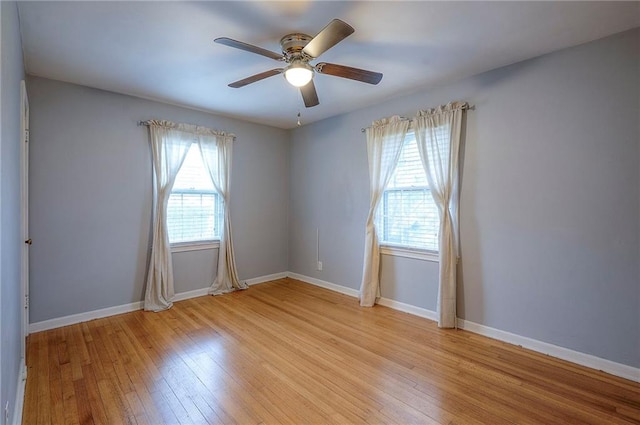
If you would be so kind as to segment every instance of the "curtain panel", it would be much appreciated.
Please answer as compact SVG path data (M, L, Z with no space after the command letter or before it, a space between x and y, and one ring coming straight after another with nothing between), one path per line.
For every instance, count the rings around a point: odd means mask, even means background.
M459 173L461 128L463 113L467 106L467 102L453 102L439 107L418 112L413 122L414 129L420 155L432 196L438 209L440 221L439 236L439 284L437 304L438 326L444 328L452 328L457 326L456 306L457 264L459 249L459 202L460 186Z
M380 284L379 280L380 262L379 244L375 220L383 193L397 165L407 131L409 127L409 121L398 116L394 116L386 119L374 121L371 127L366 129L367 146L370 180L370 204L365 231L365 240L363 274L360 290L360 306L372 307L380 295Z
M175 179L193 141L193 137L191 133L178 128L164 125L157 125L153 122L148 122L149 128L153 163L154 181L153 224L152 245L145 292L144 309L150 311L161 311L171 307L174 294L174 287L170 245L168 236L167 221L167 205Z
M218 272L209 292L213 294L225 293L235 289L244 289L248 286L238 281L233 250L229 206L229 197L232 145L235 135L189 124L181 124L160 120L151 120L144 123L149 126L154 176L153 226L152 244L145 292L144 309L150 311L161 311L171 307L174 294L174 284L171 253L167 223L167 205L177 175L192 144L197 142L203 159L216 190L224 201L224 219L218 261Z
M238 279L233 245L232 230L230 215L230 183L232 156L232 146L234 138L232 135L216 134L198 134L198 143L202 158L206 168L212 180L215 189L223 199L224 207L224 218L218 260L217 275L209 290L209 294L216 295L226 293L240 289L247 289L248 285Z

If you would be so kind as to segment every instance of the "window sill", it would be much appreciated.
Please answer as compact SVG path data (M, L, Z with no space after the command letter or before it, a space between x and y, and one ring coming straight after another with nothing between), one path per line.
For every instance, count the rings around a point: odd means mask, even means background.
M171 252L174 253L179 252L196 251L201 250L216 249L220 247L220 241L208 241L204 242L189 242L177 244L171 244Z
M389 245L385 245L380 247L380 253L384 255L396 256L401 257L434 262L439 262L439 253L434 251L421 250Z

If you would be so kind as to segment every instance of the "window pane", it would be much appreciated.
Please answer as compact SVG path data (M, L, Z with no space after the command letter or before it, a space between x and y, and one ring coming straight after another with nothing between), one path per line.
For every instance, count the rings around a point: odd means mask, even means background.
M170 243L178 243L215 240L220 238L223 211L221 199L214 190L208 173L205 168L197 145L193 144L190 149L177 177L168 202L167 213L168 230Z
M411 187L428 187L425 173L421 162L417 145L414 134L409 132L406 137L399 159L398 164L391 179L388 187L389 189Z
M213 191L214 187L209 175L205 167L197 144L193 143L190 148L174 184L173 190L189 189L192 190L206 190Z
M436 206L428 189L405 189L401 190L387 190L384 195L382 209L383 213L381 218L383 233L382 241L389 243L410 247L433 250L438 250L438 240L439 220Z
M450 134L451 132L449 124L429 129L426 134L427 139L438 145L437 151L440 152L443 158L437 158L437 163L442 163L444 159L448 159L450 154L449 150L450 138Z
M436 206L430 193L414 136L411 132L407 136L400 156L398 165L393 175L389 186L383 196L377 219L381 242L415 248L438 251L439 218Z

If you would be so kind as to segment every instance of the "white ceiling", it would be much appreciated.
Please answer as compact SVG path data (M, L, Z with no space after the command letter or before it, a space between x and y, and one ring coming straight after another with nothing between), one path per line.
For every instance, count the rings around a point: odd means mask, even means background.
M352 110L421 88L430 87L640 26L640 2L404 2L354 1L238 2L18 2L26 69L29 74L162 101L283 128L296 126L296 115L300 110L305 124ZM340 18L354 27L356 32L321 56L320 60L382 72L385 78L376 86L325 75L316 75L315 81L321 105L305 109L300 93L278 75L239 89L227 88L228 83L282 65L268 58L213 43L214 38L224 36L280 52L279 39L292 31L316 35L332 18Z

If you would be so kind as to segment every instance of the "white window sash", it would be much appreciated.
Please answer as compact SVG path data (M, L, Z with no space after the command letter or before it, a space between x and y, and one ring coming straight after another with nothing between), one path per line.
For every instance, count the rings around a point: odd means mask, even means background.
M421 185L400 184L387 188L383 193L380 206L376 218L380 231L380 241L381 247L389 247L385 253L391 255L430 260L434 262L434 252L437 256L438 250L437 243L438 237L437 232L433 236L436 246L433 246L433 242L425 241L425 244L417 246L410 243L399 243L389 240L390 223L394 221L394 216L387 213L386 210L390 207L389 196L390 193L395 193L401 196L405 193L423 193L426 197L430 196L430 189L428 185ZM410 132L406 136L404 141L403 150L411 143L416 143L414 132ZM416 167L420 169L420 172L425 172L418 156ZM397 217L400 220L408 215L403 209ZM400 167L408 162L400 160L399 165Z

